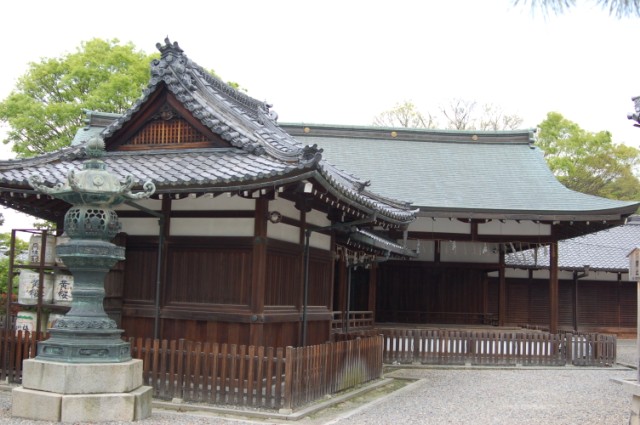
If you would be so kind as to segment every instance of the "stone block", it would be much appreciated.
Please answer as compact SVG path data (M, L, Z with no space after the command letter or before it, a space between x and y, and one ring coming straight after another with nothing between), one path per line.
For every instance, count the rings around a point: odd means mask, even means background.
M152 412L152 402L153 388L149 386L142 386L137 389L131 392L135 399L135 404L134 421L142 420L151 416Z
M135 359L120 363L108 363L76 364L46 361L35 359L28 359L23 362L23 388L65 394L90 394L113 393L128 393L142 386L142 360Z
M62 395L53 393L30 390L22 387L17 387L12 390L12 416L34 420L57 422L61 421L61 411Z
M65 422L95 422L118 421L133 421L136 412L135 405L136 397L130 393L128 394L83 394L65 395L62 397L60 421Z

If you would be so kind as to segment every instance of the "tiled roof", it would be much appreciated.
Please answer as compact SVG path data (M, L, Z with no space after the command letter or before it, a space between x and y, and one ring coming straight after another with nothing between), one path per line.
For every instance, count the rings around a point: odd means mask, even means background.
M377 192L383 195L409 200L426 215L430 213L462 211L479 218L495 212L532 217L559 214L564 216L624 211L628 216L638 207L638 203L611 200L575 192L561 185L549 169L540 150L534 146L531 131L492 132L427 130L292 124L282 124L284 128L302 142L316 144L324 150L323 157L328 161L371 181Z
M640 218L636 216L630 218L627 224L587 235L558 242L558 265L561 270L581 270L588 264L591 270L601 270L627 272L629 265L628 255L640 242ZM547 249L541 247L537 249L531 249L520 252L511 253L505 256L505 264L510 267L531 268L549 268L549 254Z
M140 187L144 181L151 180L155 185L158 193L172 193L176 191L190 191L217 192L234 189L266 187L306 178L315 178L325 183L325 187L339 197L345 198L357 207L379 213L382 219L391 219L398 222L407 222L413 220L414 214L407 204L382 198L370 192L361 190L361 182L347 179L341 174L334 172L331 166L322 161L303 164L290 163L267 155L258 155L234 148L186 149L181 150L117 151L108 152L102 157L110 170L122 178L130 174ZM86 154L83 145L68 148L42 156L20 160L0 161L0 185L13 187L28 186L28 176L37 175L49 186L64 182L70 169L80 169Z
M158 43L157 47L161 52L161 58L153 61L151 65L151 78L143 94L125 114L118 118L103 131L102 135L106 140L132 118L159 87L164 84L185 108L204 125L234 146L251 153L260 154L266 152L282 160L295 161L309 161L319 159L319 153L309 146L305 146L293 138L276 124L277 114L270 110L271 105L254 99L235 89L213 76L186 56L176 42L172 43L166 38L164 45Z
M366 245L374 247L387 252L402 255L409 257L415 257L417 256L416 252L412 251L404 246L373 233L362 229L359 229L349 234L349 239L357 242L361 242Z
M170 193L178 191L216 192L275 186L311 178L317 181L336 198L368 214L377 213L381 220L404 224L414 220L415 214L408 203L385 198L365 189L366 183L322 160L322 151L315 146L305 146L277 125L277 117L268 104L254 99L234 89L211 75L187 57L177 43L170 43L167 38L164 45L158 44L162 57L152 63L150 81L141 98L123 115L87 111L87 126L78 131L71 147L37 157L12 161L0 161L0 184L9 190L29 188L27 177L37 175L49 186L65 181L69 170L79 168L86 155L84 144L97 134L103 137L108 147L110 139L142 110L153 94L164 87L202 124L231 145L227 148L177 149L159 149L108 151L103 158L111 170L121 177L131 175L139 186L149 179L155 184L158 193Z
M109 169L122 178L131 174L139 185L147 180L153 181L159 189L170 187L202 187L263 179L291 173L298 170L297 166L263 156L251 154L241 150L232 149L196 149L167 151L141 151L134 154L130 152L107 152L103 158ZM16 162L0 162L0 182L4 184L25 183L30 175L39 175L49 186L65 180L69 170L80 168L81 161L85 156L82 147L68 149L67 155L48 155L49 161L43 161L43 157L22 161L24 167L10 168ZM77 157L73 159L69 158L73 152ZM64 156L59 160L55 157Z

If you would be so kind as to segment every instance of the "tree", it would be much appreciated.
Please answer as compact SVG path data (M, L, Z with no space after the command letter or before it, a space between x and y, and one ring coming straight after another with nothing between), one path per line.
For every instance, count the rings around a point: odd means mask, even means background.
M482 106L483 112L480 118L478 129L483 130L495 131L500 130L514 130L520 128L524 120L519 116L515 114L508 114L503 111L501 107L491 104L486 104Z
M12 150L22 157L33 156L69 145L78 129L83 125L82 109L97 110L105 112L122 113L139 97L149 78L149 63L154 56L136 50L133 44L120 44L117 39L109 40L93 39L82 43L75 53L67 54L59 58L45 58L29 64L28 71L20 78L14 91L0 103L0 120L8 123L10 127L4 143L14 143Z
M619 18L633 16L640 17L640 0L594 0L598 5L604 9L608 10L608 13ZM529 3L532 10L541 10L546 14L550 12L557 14L563 13L567 10L575 6L576 0L513 0L513 5L525 4Z
M447 123L447 128L461 130L481 130L486 131L513 130L519 128L524 120L516 114L506 114L501 107L490 103L480 105L479 108L476 101L456 98L449 101L447 105L440 107L440 112L444 116Z
M7 286L10 280L8 275L9 265L9 260L8 253L11 246L11 233L0 233L0 314L4 309L6 300ZM14 248L16 255L20 253L28 250L28 242L16 238Z
M373 126L417 128L436 128L438 122L446 122L444 128L448 129L465 130L510 130L517 129L522 123L522 118L515 114L507 114L498 106L491 104L482 104L479 109L476 101L457 98L451 100L445 105L440 107L438 115L427 114L426 116L419 112L413 103L406 101L399 103L393 108L376 116L373 121Z
M633 172L634 167L638 164L640 152L635 148L619 144L613 144L610 132L602 131L596 133L588 132L556 112L549 112L547 117L539 126L537 145L543 150L547 163L560 182L569 188L581 192L609 198L631 200L640 198L640 182Z
M373 126L390 127L419 128L435 128L435 119L429 114L425 117L418 111L413 103L405 100L403 103L397 103L392 109L385 111L374 117Z
M447 121L447 128L452 129L460 130L475 129L474 120L475 122L474 114L477 104L475 101L457 98L450 101L448 105L440 107L440 111Z

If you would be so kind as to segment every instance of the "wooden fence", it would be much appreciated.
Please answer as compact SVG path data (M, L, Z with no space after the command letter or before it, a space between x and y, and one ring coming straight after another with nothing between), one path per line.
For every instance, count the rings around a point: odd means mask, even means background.
M568 364L583 366L612 366L616 360L616 337L612 335L589 334L585 335L538 333L532 332L498 332L438 330L393 329L378 329L384 337L384 362L388 364L402 364L413 363L447 365L512 365L535 366L562 366Z
M0 379L5 382L18 383L22 383L22 361L28 358L32 358L36 356L37 341L44 339L44 334L39 334L20 331L16 333L12 331L8 332L5 330L0 329Z
M272 348L186 341L173 341L130 338L132 357L143 360L143 379L145 384L153 387L154 397L167 400L178 398L186 401L216 404L227 404L275 409L294 409L321 398L382 377L382 359L383 337L379 335L298 348ZM0 331L1 363L0 378L13 383L20 383L22 378L22 359L35 357L37 339L34 334Z
M347 314L337 311L333 311L332 328L332 332L347 332L365 329L372 329L374 325L374 317L372 311L351 311Z
M287 362L287 369L285 373L288 381L285 390L285 408L291 408L304 405L327 395L336 393L362 384L380 378L383 371L383 338L379 335L354 339L301 348L288 347L286 356ZM291 395L286 389L290 387Z

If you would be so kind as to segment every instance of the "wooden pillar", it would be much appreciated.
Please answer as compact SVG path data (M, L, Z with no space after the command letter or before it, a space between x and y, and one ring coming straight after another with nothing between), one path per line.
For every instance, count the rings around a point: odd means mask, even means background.
M482 275L482 313L486 315L486 314L490 313L489 310L489 280L487 272L483 272Z
M368 305L367 310L373 312L374 323L375 321L376 297L377 280L378 268L378 264L374 262L371 266L369 273L369 280L368 301Z
M507 295L506 288L505 265L505 251L503 246L501 243L499 250L499 263L498 267L499 277L499 313L498 322L499 326L504 326L506 322L506 311Z
M263 321L266 280L267 244L267 228L268 198L261 197L256 200L255 214L254 219L254 239L252 249L252 268L251 291L251 305L250 344L256 346L264 345L264 325Z
M575 270L573 273L574 292L573 295L573 315L572 319L574 332L578 330L578 289L579 283L578 274ZM619 307L619 302L618 305Z
M341 256L338 265L337 283L336 292L336 299L337 303L336 308L341 313L343 320L343 327L345 318L344 315L347 309L347 271L346 262L344 256Z
M558 246L557 242L552 242L550 245L550 269L549 292L550 311L549 318L549 333L557 333L558 329L559 305L559 292L558 269Z
M299 258L300 270L298 278L300 285L298 289L298 295L296 299L296 307L300 315L301 319L298 323L298 327L297 331L298 337L297 346L302 346L303 338L303 323L302 319L304 307L304 299L305 271L305 250L306 238L305 234L307 226L306 212L296 206L300 212L299 222L300 220L299 237L299 243L300 249Z
M157 334L157 338L163 339L163 330L161 312L162 306L166 304L166 278L168 270L168 258L171 230L170 231L171 223L172 199L168 195L163 197L161 204L162 213L163 217L161 221L162 228L159 231L158 245L157 272L159 274L156 278L156 295L157 299L155 323L154 324L154 334Z

